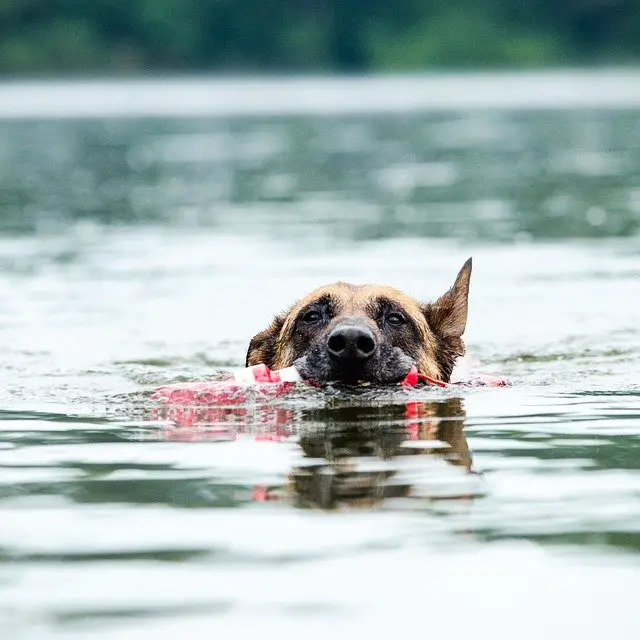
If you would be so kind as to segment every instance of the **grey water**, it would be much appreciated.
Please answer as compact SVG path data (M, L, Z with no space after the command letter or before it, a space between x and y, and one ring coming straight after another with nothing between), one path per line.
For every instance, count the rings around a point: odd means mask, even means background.
M0 636L4 639L209 637L213 631L232 637L383 637L431 632L442 637L535 638L542 636L638 638L640 528L640 80L544 75L512 77L498 97L495 78L404 79L393 96L385 79L337 81L305 79L304 91L283 85L201 82L0 85L0 108ZM510 377L512 387L330 395L305 387L268 403L181 411L157 408L147 393L163 383L209 379L243 363L249 340L276 314L315 286L337 280L390 283L425 301L444 293L467 257L474 257L465 367Z

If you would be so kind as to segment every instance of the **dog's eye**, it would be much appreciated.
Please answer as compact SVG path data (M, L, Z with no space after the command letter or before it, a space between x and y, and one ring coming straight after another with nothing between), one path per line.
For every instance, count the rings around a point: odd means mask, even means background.
M312 310L307 312L303 315L301 319L304 323L309 324L313 324L319 322L322 318L322 314L318 311Z
M394 312L387 315L387 322L392 325L397 326L403 325L406 321L403 315L396 312Z

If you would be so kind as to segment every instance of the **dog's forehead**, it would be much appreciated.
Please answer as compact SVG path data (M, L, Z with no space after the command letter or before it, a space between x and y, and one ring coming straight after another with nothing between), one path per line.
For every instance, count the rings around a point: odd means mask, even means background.
M417 300L396 288L387 285L369 284L354 284L343 282L337 282L317 288L302 299L296 307L301 308L318 301L325 299L332 302L343 310L365 310L372 304L382 299L387 300L409 311L419 313L420 306Z

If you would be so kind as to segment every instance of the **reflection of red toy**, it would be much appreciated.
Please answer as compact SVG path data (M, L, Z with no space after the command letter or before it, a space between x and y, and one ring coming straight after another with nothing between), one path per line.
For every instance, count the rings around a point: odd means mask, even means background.
M268 401L284 395L291 390L296 382L304 382L293 367L274 372L262 364L233 372L231 379L219 381L168 385L156 389L151 398L160 401L162 406L154 408L151 416L152 420L166 422L163 437L169 440L191 441L198 440L232 441L243 435L257 441L282 442L296 436L296 411L287 407L270 405ZM404 413L407 440L419 440L425 437L436 437L433 431L437 426L424 409L424 402L407 401ZM460 386L508 386L509 382L505 379L482 374L464 382L452 384L442 382L420 374L414 366L399 386L407 388L415 387L420 383L439 387ZM267 486L259 485L253 488L252 497L253 501L266 501L278 498Z
M255 441L282 441L294 435L294 412L289 409L263 404L252 409L245 407L169 406L152 409L151 420L168 422L163 435L167 440L194 441L203 440L226 441L236 440L239 434L250 434Z

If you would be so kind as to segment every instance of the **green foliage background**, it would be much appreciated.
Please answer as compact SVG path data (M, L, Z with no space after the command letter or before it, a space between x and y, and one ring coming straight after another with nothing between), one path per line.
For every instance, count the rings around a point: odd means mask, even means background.
M301 72L308 71L412 71L437 68L532 67L635 62L640 56L640 0L408 0L0 0L0 74L25 75L152 72L157 71Z

